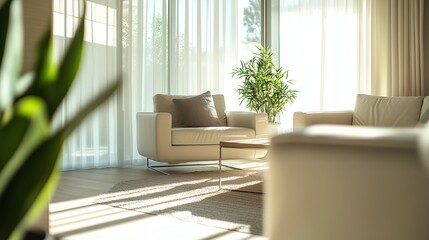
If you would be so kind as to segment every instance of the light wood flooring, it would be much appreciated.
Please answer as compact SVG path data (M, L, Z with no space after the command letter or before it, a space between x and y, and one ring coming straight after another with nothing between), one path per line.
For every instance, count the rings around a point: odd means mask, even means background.
M67 171L63 172L56 192L50 205L50 231L52 235L61 239L187 239L256 239L267 239L263 237L208 226L179 220L171 217L158 216L101 205L94 204L94 199L97 195L108 192L115 184L123 181L136 179L149 178L154 175L160 174L143 166L128 168L113 168ZM262 160L237 160L233 161L225 161L226 164L245 169L258 168L266 168L266 163ZM179 167L164 169L168 173L173 174L177 172L201 170L217 171L217 166L205 166L203 167Z

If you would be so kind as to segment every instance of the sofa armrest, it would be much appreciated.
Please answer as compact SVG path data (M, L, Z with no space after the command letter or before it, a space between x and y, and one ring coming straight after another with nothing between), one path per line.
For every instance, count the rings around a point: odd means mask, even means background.
M286 144L290 143L299 144L309 144L334 145L337 147L347 146L356 147L360 146L363 147L391 148L412 149L416 149L419 134L421 134L422 129L418 127L412 128L385 128L349 126L317 125L319 126L312 126L292 132L286 135L283 135L273 138L273 144Z
M266 113L259 113L243 111L227 111L226 114L227 121L227 125L233 127L242 127L254 129L256 137L261 136L266 136L268 133L268 117Z
M353 118L353 111L334 111L330 112L326 111L324 112L295 112L293 118L293 129L295 130L312 125L321 124L328 124L347 125L351 125Z
M164 150L166 152L170 146L171 148L171 139L172 117L170 113L141 112L136 113L137 147L139 154L148 158L153 159L157 159L160 152Z
M429 239L427 228L429 221L429 184L417 148L422 129L416 128L399 129L349 126L331 126L313 126L294 132L274 137L271 144L268 172L264 180L267 196L264 205L265 225L264 230L268 239L317 239L321 240L342 239L356 240L361 239Z

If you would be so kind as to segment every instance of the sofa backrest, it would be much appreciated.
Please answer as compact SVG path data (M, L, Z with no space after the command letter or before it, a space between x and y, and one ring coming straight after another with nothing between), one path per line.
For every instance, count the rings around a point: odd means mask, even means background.
M172 127L182 127L182 122L178 110L174 104L173 99L180 99L193 97L197 95L174 95L160 94L156 94L153 98L154 108L154 112L164 112L172 114ZM224 98L224 95L220 94L213 94L212 96L216 111L220 122L222 126L226 126L226 115L225 110L226 110Z
M352 125L363 126L395 127L415 127L420 121L422 113L422 107L425 97L421 96L391 97L376 96L359 94L357 96L355 108L353 115ZM425 105L429 104L427 99Z

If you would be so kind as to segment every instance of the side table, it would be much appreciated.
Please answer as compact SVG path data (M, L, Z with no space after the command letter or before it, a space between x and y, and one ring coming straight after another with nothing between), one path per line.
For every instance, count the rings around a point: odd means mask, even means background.
M219 190L222 189L222 152L223 148L247 149L267 149L270 147L271 139L269 138L257 138L253 139L248 139L234 140L220 141L219 145L220 147L219 162L218 167L219 165Z

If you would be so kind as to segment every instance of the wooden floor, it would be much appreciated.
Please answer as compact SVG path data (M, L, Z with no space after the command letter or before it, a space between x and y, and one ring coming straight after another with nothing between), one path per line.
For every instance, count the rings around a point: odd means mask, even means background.
M115 168L69 171L63 172L56 192L50 206L50 231L52 235L61 239L187 239L257 239L266 239L261 236L257 236L178 220L170 217L158 216L101 205L94 204L94 199L97 195L108 192L115 184L123 181L150 177L161 173L142 167L134 167L132 168ZM224 161L229 165L246 169L257 168L266 168L266 163L262 160L256 160L248 161ZM205 166L203 167L179 167L164 169L168 173L173 174L177 172L201 170L217 170L217 166Z

